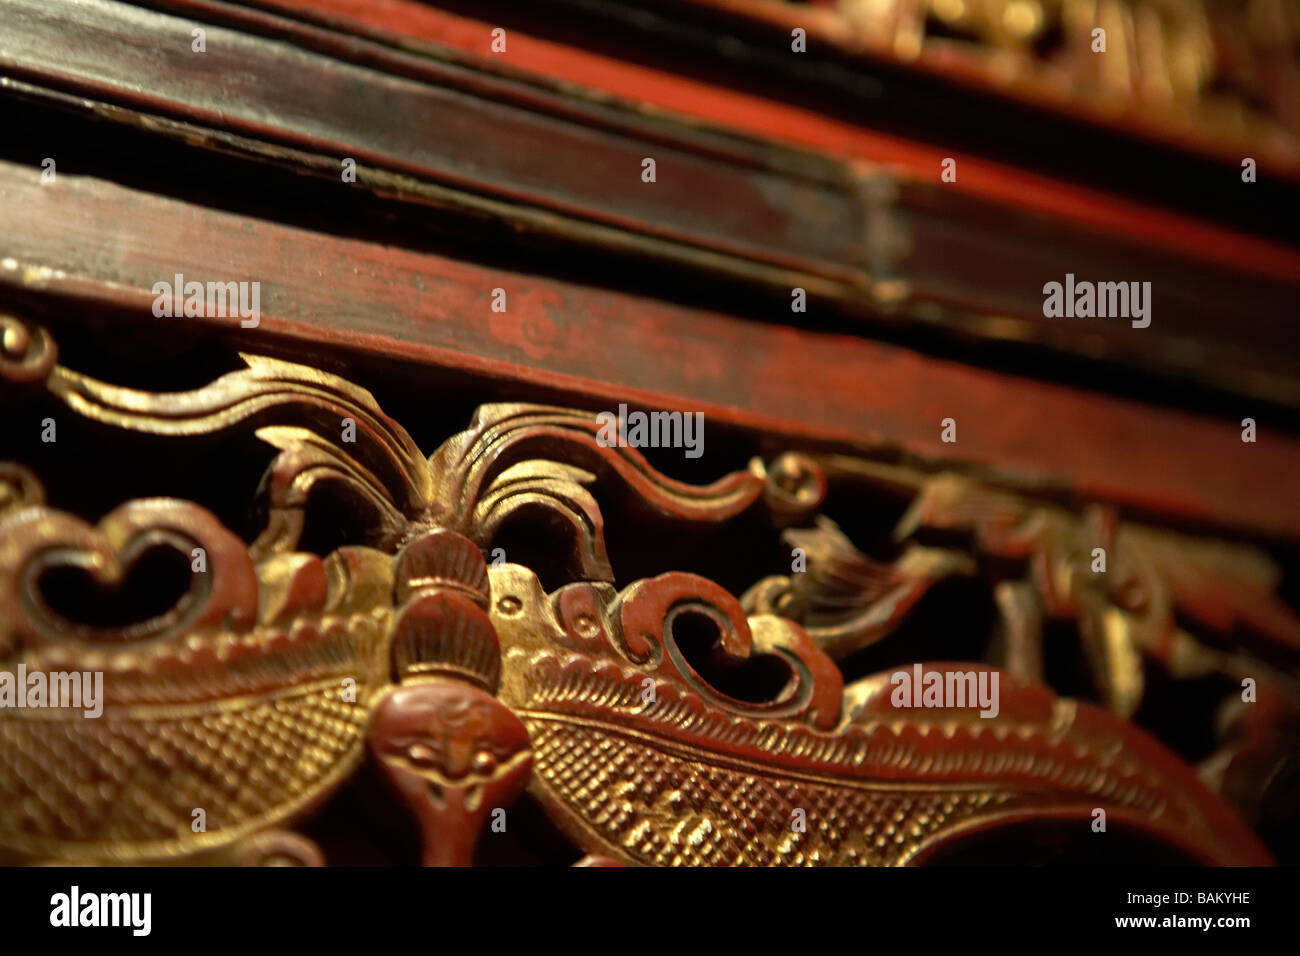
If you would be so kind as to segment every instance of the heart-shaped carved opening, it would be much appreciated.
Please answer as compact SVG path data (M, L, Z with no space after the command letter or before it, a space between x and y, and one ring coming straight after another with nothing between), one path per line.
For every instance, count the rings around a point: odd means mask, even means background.
M196 592L209 575L192 569L191 557L167 541L146 538L141 544L122 556L125 572L118 582L102 582L85 566L86 555L73 551L47 551L29 573L29 591L40 614L55 635L107 641L130 641L148 637L183 620L194 603Z
M755 653L743 659L730 656L722 645L723 624L704 609L683 608L672 613L669 625L672 639L679 653L701 679L719 694L749 704L765 704L780 701L787 697L795 675L789 663L776 655Z

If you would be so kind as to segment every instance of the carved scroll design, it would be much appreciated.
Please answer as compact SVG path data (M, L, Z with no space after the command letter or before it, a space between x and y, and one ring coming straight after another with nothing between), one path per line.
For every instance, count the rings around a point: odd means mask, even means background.
M322 483L339 485L373 515L372 539L365 542L386 551L434 526L456 530L485 546L502 524L522 510L542 506L568 521L575 530L575 573L582 577L612 581L599 508L586 487L602 472L618 477L632 497L658 515L689 521L716 522L732 517L763 497L775 508L798 514L817 506L795 457L783 458L770 476L760 460L705 487L675 481L652 468L635 448L602 445L596 438L603 423L592 413L523 404L496 404L480 407L470 428L446 442L426 461L406 430L381 411L371 393L335 375L279 359L242 354L248 366L191 392L153 394L108 384L58 365L49 335L6 316L5 341L15 359L0 370L17 382L43 378L50 393L80 415L124 430L171 436L210 434L253 423L257 437L280 450L266 476L271 515L268 527L251 549L258 558L293 550L300 538L306 499ZM339 442L340 430L350 423L355 441Z
M36 674L51 685L57 673L102 673L101 713L89 718L81 709L0 709L0 854L32 859L163 861L219 849L287 820L325 797L351 773L361 757L370 699L386 680L388 607L371 603L372 588L348 569L389 563L380 552L339 551L324 561L314 555L286 554L255 568L244 545L199 506L169 498L128 502L92 528L77 518L39 505L10 508L0 518L0 672L22 694ZM146 546L175 546L190 561L191 545L203 549L204 566L173 610L138 625L115 629L80 626L47 606L37 585L42 572L57 565L81 567L103 582L121 578Z
M655 512L687 521L721 521L763 498L776 512L792 515L816 504L794 457L768 475L760 462L702 489L673 481L651 469L637 450L599 445L595 415L528 405L486 406L427 462L404 429L381 411L370 393L337 376L276 359L245 355L246 367L192 392L152 394L105 383L57 365L57 350L47 333L4 316L0 375L18 387L42 387L80 415L125 430L180 437L246 427L279 450L264 481L272 512L267 529L249 548L195 504L171 500L130 501L94 526L40 505L44 497L33 473L15 464L0 469L0 668L46 674L59 667L101 668L108 677L103 719L86 720L64 712L40 721L21 711L1 711L0 805L17 808L0 827L0 853L29 859L162 860L198 856L247 862L264 854L249 839L307 811L346 778L361 758L363 738L426 830L426 861L468 863L485 791L504 799L528 774L527 735L493 697L501 671L481 548L520 509L546 506L573 523L579 575L611 579L600 510L584 485L609 473ZM163 615L124 627L91 627L69 619L45 603L38 583L50 567L77 566L105 585L119 584L143 552L161 545L202 557L185 593ZM371 547L341 547L324 560L296 551L308 496L323 485L343 490L372 513ZM435 741L488 747L467 765L450 750L433 759ZM487 714L488 741L476 741L464 713ZM55 752L67 769L51 776L37 754ZM110 781L77 783L87 761ZM295 842L292 861L313 862L319 857ZM256 749L266 733L279 736L265 755ZM341 425L353 427L356 442L340 442ZM406 738L424 734L416 755Z
M480 407L470 428L446 442L429 460L437 489L437 507L432 520L464 532L483 547L504 522L525 509L543 507L560 516L574 529L577 546L575 575L587 579L613 581L613 572L605 549L603 519L595 500L584 486L595 480L596 469L616 474L640 503L662 516L695 521L717 522L734 516L758 500L768 483L762 463L756 460L748 471L729 474L710 485L700 487L677 482L654 470L634 448L603 446L597 439L603 423L592 413L521 404L496 404Z
M1270 559L1256 548L1198 538L1118 520L1114 512L1094 506L1078 517L1065 509L1028 500L955 475L940 475L926 481L895 534L903 540L922 528L970 531L984 554L1028 560L1029 580L1043 616L1076 620L1100 690L1113 710L1125 717L1136 709L1142 694L1141 654L1157 659L1178 677L1218 670L1239 680L1244 669L1291 681L1264 661L1206 647L1177 625L1180 618L1228 637L1240 625L1289 653L1300 651L1300 621L1275 595L1279 572ZM1008 665L1031 680L1041 678L1012 656Z
M239 861L275 855L247 842L299 818L347 778L367 749L420 825L426 863L467 864L488 815L526 786L591 857L630 863L910 863L969 831L1032 817L1075 817L1104 800L1118 818L1211 862L1266 862L1267 853L1183 764L1124 722L1006 677L1001 716L988 722L963 711L920 715L887 707L883 674L846 688L832 657L887 635L935 579L971 570L971 555L915 547L891 566L871 563L829 522L787 532L813 559L811 577L764 581L741 604L706 578L671 572L616 591L604 541L604 516L587 486L602 476L651 513L685 522L718 523L762 501L777 524L798 525L822 501L827 481L818 461L792 453L696 488L659 475L634 449L603 446L594 414L530 405L488 405L428 459L363 388L298 364L246 355L248 367L191 392L156 395L108 385L58 366L49 336L5 322L3 375L20 387L43 387L77 413L120 429L181 437L245 426L279 450L265 481L273 515L266 531L248 548L198 505L170 500L130 501L93 526L45 506L30 471L0 468L0 669L102 668L109 690L102 720L0 712L0 852L30 859L174 859L208 853ZM125 629L84 627L43 603L38 581L50 566L73 565L110 584L151 546L203 552L208 562L173 609ZM540 508L573 529L572 582L546 596L533 572L516 564L487 569L482 553L507 520ZM1067 607L1056 568L1057 518L983 518L990 506L942 508L922 493L906 527L974 515L989 546L1043 556L1042 599L1050 614ZM374 512L371 538L321 558L296 551L308 496L323 485L345 489ZM776 677L760 695L728 693L720 673L753 665ZM788 828L792 810L807 810L809 831ZM338 440L344 418L356 425L356 445ZM191 812L206 809L208 830L192 831ZM292 861L318 862L309 847L297 846ZM62 772L50 773L41 753L57 753ZM103 774L89 788L78 773Z
M47 331L42 328L28 324L11 315L0 313L0 378L19 384L44 383L57 362L57 345Z
M328 481L342 485L374 513L376 545L390 548L432 501L433 482L421 453L404 429L381 412L370 393L337 376L292 363L258 356L242 355L248 366L192 392L152 394L110 385L56 365L48 377L48 390L80 415L126 430L173 436L211 434L250 422L257 423L256 436L280 450L266 477L272 515L268 527L253 549L259 556L291 551L300 536L306 499L315 486ZM344 447L337 438L349 421L357 439Z
M801 622L815 643L834 659L841 659L890 635L935 582L951 575L974 573L975 563L967 554L912 545L893 563L876 562L860 552L829 518L818 516L815 528L787 530L782 539L806 560L807 568L796 575L768 577L751 587L741 599L745 608L751 614L778 614Z
M843 689L839 671L795 624L768 615L745 619L737 603L706 582L669 574L616 595L594 584L571 584L548 596L528 569L508 565L492 569L495 623L504 651L503 701L520 714L532 737L537 767L532 790L586 852L651 865L892 865L921 861L946 842L982 829L1040 816L1087 821L1094 807L1105 806L1110 817L1154 834L1209 863L1261 863L1269 858L1257 841L1185 766L1144 734L1097 708L1064 700L1004 675L1001 713L986 721L965 707L920 713L893 707L886 673ZM718 647L733 659L777 653L794 666L793 687L778 697L779 710L727 698L705 685L673 649L672 613L688 595L693 606L709 606L718 624ZM968 665L930 664L926 668L945 673ZM792 826L800 812L808 826Z
M996 597L1006 638L1003 665L1025 681L1042 682L1042 622L1046 619L1075 620L1100 694L1117 715L1131 716L1143 697L1142 657L1156 659L1177 678L1217 672L1238 680L1245 674L1262 675L1297 694L1295 676L1240 648L1225 651L1236 628L1250 632L1286 655L1300 651L1300 620L1276 595L1280 571L1259 548L1178 533L1119 519L1113 511L1096 505L1078 512L953 473L933 474L833 455L819 461L835 481L860 484L911 500L892 537L903 553L892 565L863 556L833 524L821 518L814 529L785 532L786 543L803 549L809 561L806 574L761 580L743 598L750 613L780 613L804 624L818 644L838 659L884 638L898 626L917 597L942 577L971 573L991 558L1023 562L1026 576L999 582ZM915 538L922 532L957 533L973 541L973 551L919 546ZM1220 637L1219 648L1200 642L1178 622L1183 620Z

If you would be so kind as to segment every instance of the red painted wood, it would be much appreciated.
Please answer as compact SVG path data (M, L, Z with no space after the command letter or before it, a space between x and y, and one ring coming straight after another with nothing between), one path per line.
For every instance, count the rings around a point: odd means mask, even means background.
M0 64L35 82L109 102L331 157L348 157L448 185L611 225L787 266L850 275L844 252L860 232L858 211L845 201L841 185L824 181L835 170L819 169L821 178L785 176L759 166L753 153L721 158L662 136L606 132L595 124L567 123L540 110L516 108L489 78L444 66L431 83L414 82L402 75L305 52L258 35L209 26L208 51L198 56L190 50L190 21L104 0L46 4L18 0L6 34L0 34ZM652 188L640 188L641 162L652 150L662 170ZM427 63L388 63L388 69L417 69Z
M197 280L260 280L263 319L257 331L239 330L237 318L203 320L249 338L272 334L561 390L602 409L621 401L704 412L711 420L762 429L793 439L900 448L928 459L986 465L1015 480L1048 481L1087 496L1180 518L1300 539L1300 498L1294 494L1294 476L1300 473L1300 441L1274 432L1261 420L1258 444L1242 444L1238 424L960 365L864 340L754 322L621 293L485 267L369 242L332 237L68 175L43 187L36 169L0 163L0 205L7 210L6 230L0 237L0 284L47 291L128 308L131 322L179 322L152 317L152 285L178 273ZM952 416L958 420L958 443L940 443L940 420ZM508 312L491 312L492 288L507 289Z
M474 21L407 0L258 0L259 6L344 25L362 33L398 42L420 41L450 47L502 69L524 71L549 80L573 83L655 109L664 109L732 130L887 166L900 175L922 183L938 183L942 159L954 153L858 127L794 107L512 32L504 55L490 53L491 23ZM1147 241L1196 258L1289 282L1300 276L1300 251L1262 239L1230 233L1208 223L958 153L959 181L950 187L1004 203Z
M462 209L484 196L498 202L491 214L523 228L577 242L683 264L714 281L722 276L834 298L852 315L880 322L863 278L902 280L911 295L900 318L933 323L950 335L1005 342L1129 367L1285 406L1300 407L1300 361L1291 332L1300 291L1300 269L1285 282L1175 254L1167 246L1003 204L932 182L907 184L888 214L891 227L849 164L816 154L656 117L549 87L550 81L503 75L498 62L408 52L331 27L215 0L159 0L164 11L193 14L193 20L107 0L14 0L8 34L0 34L0 65L31 81L23 94L90 109L67 93L132 109L106 115L215 150L227 146L336 180L337 157L350 156L368 167L365 187L392 191L395 183L373 173L400 173ZM1069 273L1093 277L1138 276L1151 283L1159 313L1152 329L1135 334L1126 324L1044 318L1041 287ZM201 56L190 51L190 25L209 23L209 50ZM661 178L651 187L639 182L641 157L656 155ZM893 262L880 253L882 234L892 240ZM419 206L404 213L414 220L426 214Z
M1046 109L1080 121L1117 128L1134 137L1213 157L1235 167L1240 160L1239 145L1222 140L1222 131L1211 131L1208 121L1190 122L1178 111L1160 115L1136 103L1124 107L1095 97L1080 97L1065 84L1046 84L1033 76L1008 75L993 56L983 56L959 43L929 43L921 56L901 61L882 48L872 49L841 14L788 3L755 3L750 0L685 0L705 8L712 8L734 19L766 24L785 36L795 26L804 28L811 43L828 45L845 52L861 56L864 61L879 57L906 63L910 69L944 78L958 85L984 89L997 96ZM1257 158L1263 157L1274 174L1293 179L1300 178L1300 154L1292 137L1274 126L1251 149Z

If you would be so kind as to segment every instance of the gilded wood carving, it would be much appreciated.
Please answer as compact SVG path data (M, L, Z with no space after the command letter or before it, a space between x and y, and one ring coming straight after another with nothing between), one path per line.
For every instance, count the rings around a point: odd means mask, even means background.
M270 520L248 544L197 503L161 498L125 501L93 525L44 501L39 475L21 462L0 467L0 675L103 674L102 714L56 709L0 708L0 854L13 861L323 863L319 849L291 828L329 801L367 759L417 827L426 864L462 865L525 791L593 865L899 865L925 862L961 838L1032 819L1087 826L1099 807L1114 821L1208 864L1268 863L1270 855L1219 794L1150 736L1125 720L1141 696L1143 655L1183 668L1255 673L1247 655L1213 652L1179 629L1175 613L1224 630L1239 620L1286 648L1297 646L1297 621L1272 595L1274 569L1260 552L1123 523L1100 507L1079 514L964 479L791 451L700 487L666 478L635 449L604 445L593 413L522 404L492 404L427 457L362 387L303 365L248 354L245 367L190 393L149 393L107 384L64 367L44 330L3 317L5 389L42 390L73 413L118 429L178 439L245 428L278 451L263 482ZM898 706L889 672L846 682L839 660L888 638L935 582L977 572L988 555L1027 558L1029 577L996 582L1008 640L1001 661L913 663L908 672L997 688L996 706ZM761 580L740 600L709 579L674 570L618 587L595 489L614 489L642 509L685 528L719 525L758 510L810 559L806 572ZM78 567L103 584L117 583L149 547L176 549L192 564L188 589L169 610L119 627L83 625L46 601L39 580L53 567ZM892 564L870 560L819 510L831 479L886 486L913 499L896 533L903 552ZM1107 708L1059 697L1042 684L1040 619L1074 618ZM502 527L524 514L547 519L565 581L548 591L532 567L485 559ZM310 497L335 495L367 515L366 538L319 556L300 549ZM910 540L922 526L971 529L974 548L933 547ZM759 668L761 693L734 688L716 674ZM1086 570L1094 542L1115 555L1104 580ZM1277 672L1272 682L1285 697L1291 677Z

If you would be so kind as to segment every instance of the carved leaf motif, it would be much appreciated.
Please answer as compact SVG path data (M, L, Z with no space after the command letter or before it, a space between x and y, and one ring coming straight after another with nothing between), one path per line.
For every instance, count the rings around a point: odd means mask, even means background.
M1030 578L1046 615L1076 618L1097 685L1115 711L1126 716L1137 710L1144 689L1140 653L1147 653L1182 673L1216 667L1234 677L1239 661L1205 650L1197 653L1194 639L1177 628L1181 617L1230 639L1236 627L1246 628L1290 654L1300 649L1300 620L1275 594L1280 572L1270 558L1258 548L1186 535L1119 520L1102 509L1089 509L1080 517L1058 506L1035 501L956 475L942 475L923 481L916 498L895 531L900 541L925 528L973 532L979 549L993 556L1028 559ZM1100 547L1107 555L1106 571L1093 571L1094 549Z
M935 582L949 575L974 573L974 560L957 552L911 546L893 565L875 561L862 554L829 518L819 515L813 529L788 529L782 539L805 555L807 570L790 575L765 579L749 589L741 600L748 613L774 613L796 620L805 627L810 638L835 660L845 657L886 637L900 625L914 605Z
M593 413L522 404L499 404L480 407L469 429L450 439L426 462L406 430L382 412L369 391L331 374L283 360L245 354L246 369L224 375L203 388L180 393L150 393L108 384L54 364L47 388L79 414L115 427L154 434L178 436L209 434L251 423L258 437L280 450L265 478L271 506L268 526L251 549L258 560L294 550L301 536L307 500L314 489L328 483L369 512L373 520L366 543L389 550L433 526L457 530L484 548L505 521L530 508L548 508L574 529L573 574L589 580L612 580L599 506L585 486L609 474L637 507L687 521L717 522L741 512L763 495L774 512L794 517L817 505L825 484L800 456L784 456L770 476L759 460L704 487L676 481L655 470L635 448L606 446L597 439L602 423ZM34 333L16 324L29 351ZM343 426L350 420L355 442L343 437Z
M1118 547L1147 573L1142 575L1136 587L1158 588L1160 593L1136 593L1129 600L1143 604L1159 605L1163 596L1167 602L1161 623L1172 631L1174 624L1171 609L1202 626L1227 635L1240 626L1273 641L1282 649L1300 653L1300 619L1275 595L1281 576L1275 564L1258 549L1219 542L1208 542L1150 528L1124 525L1118 533Z
M322 480L342 481L375 507L381 517L378 540L392 539L402 516L414 519L428 508L433 487L426 462L408 433L380 410L373 396L366 390L332 374L278 359L245 354L246 369L224 375L201 389L177 393L151 393L110 385L57 365L49 378L49 389L79 414L115 427L152 434L181 436L217 433L247 422L267 424L257 435L282 451L270 469L272 524L257 546L261 554L292 550L301 527L301 510L309 490ZM346 420L355 424L355 443L341 441Z
M554 508L579 532L577 561L582 577L592 580L613 580L603 542L603 520L594 499L583 486L603 474L613 474L638 504L664 516L699 522L720 522L745 510L763 493L766 478L759 462L744 472L734 472L707 486L696 486L674 480L654 470L636 449L603 445L597 438L602 425L593 413L524 404L497 404L480 407L470 428L447 442L429 459L437 492L433 520L464 532L483 546L503 520L521 506L544 504Z

